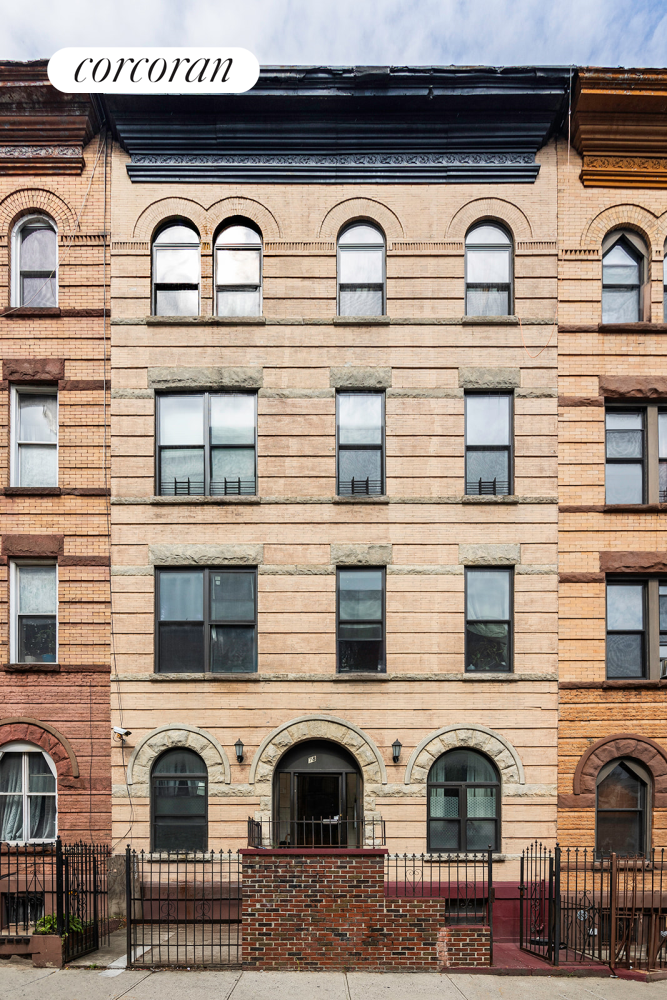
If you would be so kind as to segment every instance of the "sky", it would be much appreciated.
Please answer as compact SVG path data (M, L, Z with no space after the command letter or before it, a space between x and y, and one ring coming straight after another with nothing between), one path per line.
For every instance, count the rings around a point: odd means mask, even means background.
M561 64L640 67L664 65L667 58L667 0L22 0L0 0L0 59L29 59L50 57L59 47L91 45L229 45L248 47L263 64L387 65L474 64L496 65Z

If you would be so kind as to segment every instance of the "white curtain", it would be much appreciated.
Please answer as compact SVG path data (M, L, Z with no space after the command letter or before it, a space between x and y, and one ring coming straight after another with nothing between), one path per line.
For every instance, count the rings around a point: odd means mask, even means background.
M23 808L22 785L22 755L18 753L5 753L0 763L0 841L12 841L23 840Z

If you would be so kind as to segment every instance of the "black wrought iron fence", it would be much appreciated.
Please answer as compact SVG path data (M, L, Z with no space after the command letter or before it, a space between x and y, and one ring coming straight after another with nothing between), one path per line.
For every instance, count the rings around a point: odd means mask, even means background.
M107 866L110 850L107 846L83 843L64 844L58 839L49 844L0 844L0 934L11 936L26 936L34 934L54 934L63 938L63 959L67 962L96 950L108 940L109 928L107 908Z
M493 858L491 850L461 854L437 854L433 855L401 854L388 855L385 864L385 896L390 897L418 897L439 898L446 901L446 918L449 923L478 923L492 925L493 891Z
M128 846L126 853L127 943L128 967L159 966L226 967L239 965L241 944L241 858L231 852L198 852L188 853L168 852L156 854L132 851Z
M358 820L354 819L347 820L337 816L330 818L291 820L256 820L248 817L248 847L258 848L265 847L302 847L306 848L321 847L376 847L385 846L386 840L385 821L377 818Z
M553 851L536 841L522 852L520 868L520 948L538 956L553 964L558 966L560 945L559 896L558 884L559 871L557 850Z

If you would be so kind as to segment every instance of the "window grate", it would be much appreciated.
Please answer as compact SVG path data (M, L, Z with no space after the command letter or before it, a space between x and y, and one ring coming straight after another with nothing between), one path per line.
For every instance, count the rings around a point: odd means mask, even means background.
M495 479L488 481L480 479L479 480L466 482L466 495L509 495L509 482Z
M361 479L353 477L351 480L339 483L339 495L345 496L348 495L382 495L382 480L373 480L368 477Z

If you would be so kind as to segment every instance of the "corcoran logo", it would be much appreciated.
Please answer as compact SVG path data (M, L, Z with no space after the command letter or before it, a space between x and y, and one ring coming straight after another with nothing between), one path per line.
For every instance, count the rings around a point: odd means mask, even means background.
M167 94L228 94L246 92L254 86L259 76L259 63L252 53L242 48L224 48L92 47L72 47L58 50L48 62L48 78L55 88L66 93Z

